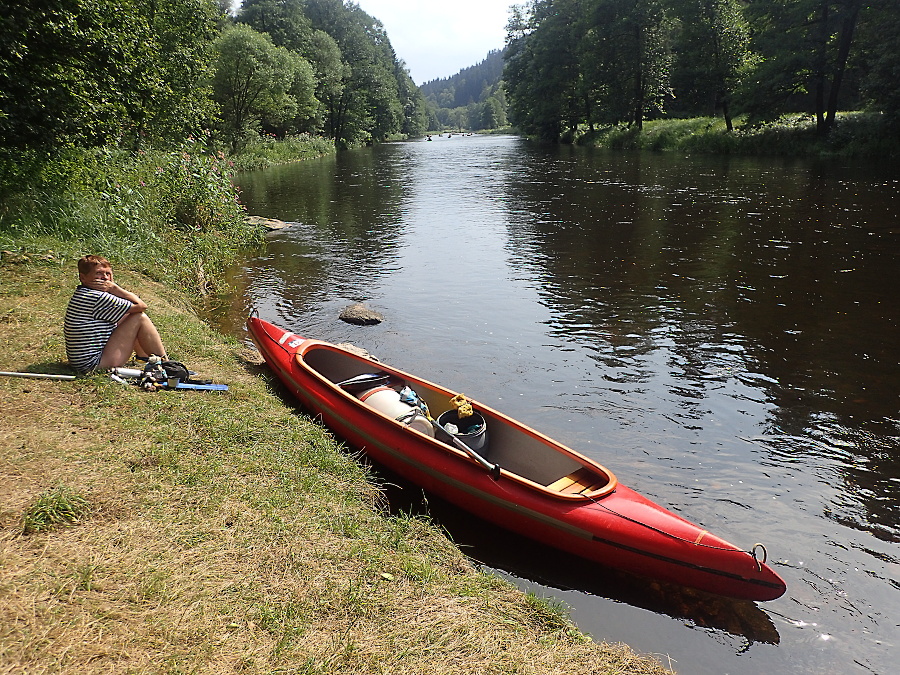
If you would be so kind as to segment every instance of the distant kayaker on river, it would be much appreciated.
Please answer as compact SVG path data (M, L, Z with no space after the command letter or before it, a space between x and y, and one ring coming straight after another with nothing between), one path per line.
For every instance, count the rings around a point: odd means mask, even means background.
M158 331L146 312L148 305L135 294L114 283L112 267L107 259L94 255L87 255L78 260L78 267L80 283L69 302L64 319L64 333L69 364L80 373L123 366L131 357L133 351L138 357L145 358L155 354L166 360L167 356Z

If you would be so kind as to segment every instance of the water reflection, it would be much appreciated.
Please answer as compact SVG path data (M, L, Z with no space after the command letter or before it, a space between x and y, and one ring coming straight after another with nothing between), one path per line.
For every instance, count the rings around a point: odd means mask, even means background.
M771 618L753 602L725 598L674 584L646 580L621 571L602 567L497 528L491 524L464 513L435 497L426 497L416 488L379 466L380 475L388 477L385 490L394 512L413 513L436 518L454 540L462 541L461 549L475 561L503 575L511 574L540 584L546 596L549 589L586 593L614 603L624 603L688 622L695 628L721 630L743 639L742 650L755 643L778 644L781 638ZM510 551L516 551L514 559L510 559Z
M843 515L843 521L897 541L900 517L897 369L896 348L900 341L894 295L900 284L896 234L891 220L870 220L892 197L881 185L856 182L823 170L760 171L758 162L743 159L651 157L532 148L528 171L506 187L512 214L508 250L512 264L522 278L534 280L544 303L554 309L549 334L588 350L602 369L598 376L618 384L638 386L660 376L655 352L664 351L670 392L682 398L681 414L690 420L703 418L697 402L727 378L761 391L749 397L766 402L766 435L756 440L767 445L776 461L795 460L798 452L833 461L845 486L868 512ZM849 501L843 498L830 508L846 510ZM547 167L557 167L556 180L547 180ZM779 180L775 195L767 183Z
M512 575L523 588L538 585L571 603L580 626L605 639L626 641L642 651L671 653L684 672L841 672L862 666L874 672L887 671L900 607L900 407L896 289L900 287L900 231L895 220L898 182L860 167L776 160L614 154L568 147L544 148L511 138L473 138L386 145L241 177L249 211L299 224L270 236L268 245L233 272L242 297L233 301L226 323L236 334L250 304L269 320L322 339L360 344L383 360L470 394L601 460L626 483L738 544L766 543L789 584L786 597L760 607L720 606L673 590L598 580L569 561L523 564L526 543L508 541L497 549L462 527L454 535L486 564ZM380 326L359 329L336 320L341 307L364 299L389 318ZM723 643L732 655L750 649L754 661L721 660Z

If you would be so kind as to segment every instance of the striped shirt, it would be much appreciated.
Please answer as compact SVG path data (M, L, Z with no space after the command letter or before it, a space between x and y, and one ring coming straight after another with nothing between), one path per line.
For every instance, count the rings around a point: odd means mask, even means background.
M75 291L69 302L64 319L64 334L69 364L78 372L85 373L96 368L101 358L103 350L117 324L128 312L132 306L132 302L116 296L80 285Z

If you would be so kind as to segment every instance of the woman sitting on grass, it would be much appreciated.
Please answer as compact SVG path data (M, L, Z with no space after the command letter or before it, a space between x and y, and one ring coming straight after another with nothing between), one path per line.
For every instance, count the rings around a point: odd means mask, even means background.
M145 359L154 354L165 360L167 356L157 329L145 312L149 306L135 294L120 287L113 281L113 273L109 260L95 255L86 255L78 261L80 283L69 302L64 319L64 334L69 364L80 373L123 366L131 358L132 352Z

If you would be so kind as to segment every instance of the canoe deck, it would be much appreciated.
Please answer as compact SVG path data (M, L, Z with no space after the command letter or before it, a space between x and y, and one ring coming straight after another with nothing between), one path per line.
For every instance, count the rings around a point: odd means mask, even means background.
M586 494L602 489L608 482L605 478L592 472L587 467L583 467L561 478L547 486L549 490L552 490L568 494Z

